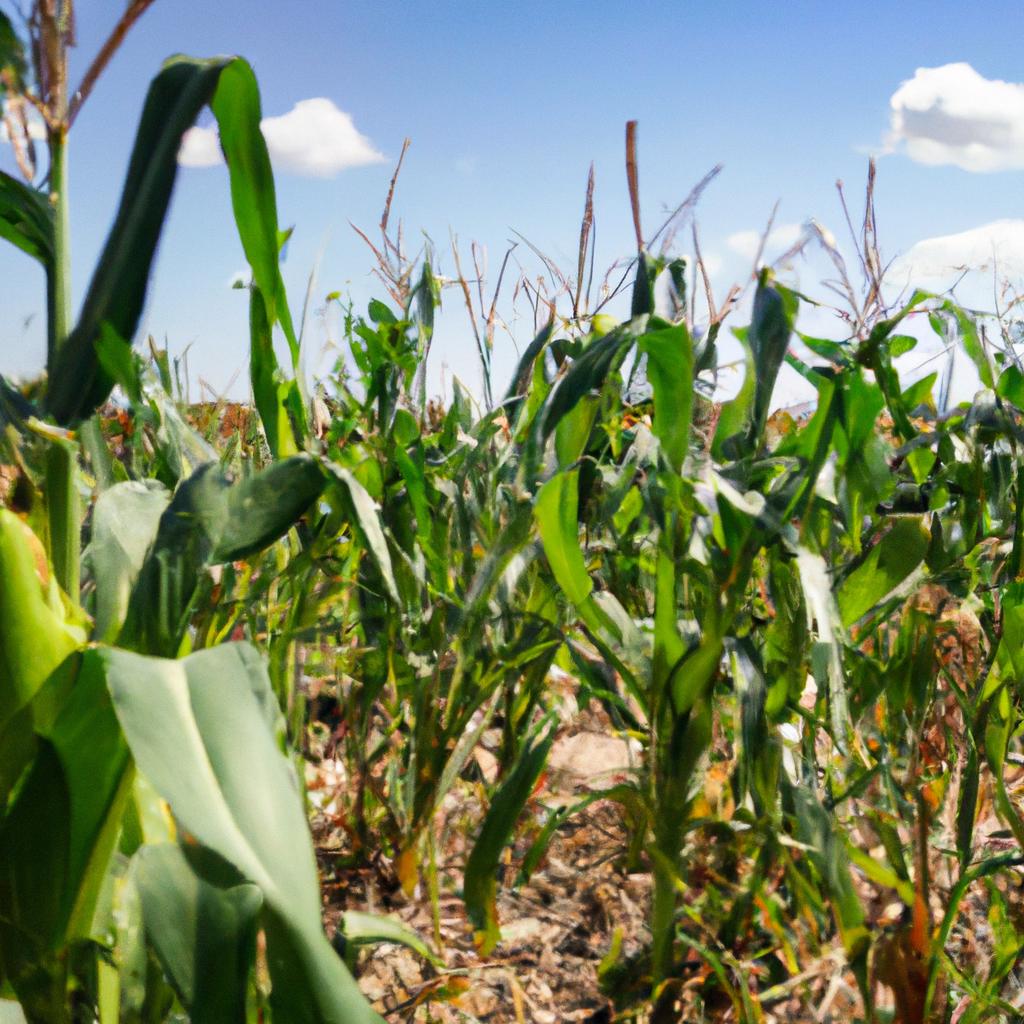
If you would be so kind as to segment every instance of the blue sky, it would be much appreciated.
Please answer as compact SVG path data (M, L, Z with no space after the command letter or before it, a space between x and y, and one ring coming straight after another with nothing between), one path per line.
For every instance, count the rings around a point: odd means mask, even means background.
M920 243L985 228L966 248L976 257L992 246L988 224L1023 216L1024 86L1019 49L1024 13L1020 3L988 2L982 17L958 3L788 2L784 4L651 2L495 2L392 0L291 3L227 0L214 4L158 0L130 36L74 126L70 158L75 293L81 296L112 217L146 86L168 54L239 53L256 67L266 117L285 116L303 101L322 97L350 117L367 150L383 158L321 178L301 173L301 126L289 161L279 162L277 182L281 222L296 227L284 270L297 314L310 271L319 265L315 307L329 291L341 290L360 307L381 290L370 275L374 259L348 223L374 228L403 138L413 139L394 204L411 249L426 231L437 246L442 273L453 273L448 233L486 246L493 275L515 229L569 270L573 268L588 165L595 163L598 268L630 254L633 245L623 161L623 125L628 118L639 120L641 202L647 231L717 162L725 168L701 200L696 216L718 293L750 274L747 232L761 230L777 200L780 247L812 216L846 240L834 182L842 178L858 212L869 152L879 153L878 217L884 254L934 288L964 241ZM188 346L193 379L245 393L247 332L245 295L227 284L244 263L231 218L225 169L183 167L153 280L143 328L178 354ZM20 376L42 368L42 276L18 252L1 250L0 372ZM454 372L474 387L480 378L460 296L447 290L431 374L433 391ZM123 7L117 0L78 0L79 43L71 77L77 81ZM503 305L513 334L497 333L495 361L499 387L531 328ZM813 255L787 271L804 290L818 295L823 258ZM1008 267L1024 257L1024 222L996 233ZM312 366L329 332L315 320L308 336ZM992 291L984 272L966 301L981 303ZM534 277L542 268L522 243L515 254ZM891 101L896 94L903 116L894 139ZM8 146L0 144L0 166L13 170Z

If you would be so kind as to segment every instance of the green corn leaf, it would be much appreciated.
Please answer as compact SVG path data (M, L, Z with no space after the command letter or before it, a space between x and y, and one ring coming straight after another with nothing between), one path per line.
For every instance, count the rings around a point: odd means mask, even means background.
M83 555L95 587L94 638L109 643L116 638L127 614L132 589L145 561L147 553L157 534L160 518L172 498L166 489L155 481L134 482L116 484L101 493L93 507L91 540Z
M614 514L612 518L613 525L617 533L621 535L625 533L643 510L643 496L637 487L631 486Z
M797 565L807 611L808 628L814 625L817 635L811 644L811 664L814 677L819 687L825 686L834 741L840 749L846 750L846 738L850 723L842 655L842 624L831 586L827 564L819 554L801 546L797 555Z
M45 1019L45 1008L52 1007L53 1019L60 1019L56 1012L63 1002L61 996L49 996L37 975L46 958L60 943L64 922L61 899L68 886L68 854L71 807L68 789L57 753L49 743L40 743L33 763L0 827L0 973L26 1008L37 1011L36 1019Z
M235 480L214 463L200 467L178 490L161 516L156 537L146 556L131 595L119 641L123 647L171 656L177 652L201 571L209 565L242 559L268 546L294 526L322 491L326 481L318 462L305 454L278 461L263 471Z
M390 597L398 605L400 601L389 549L380 518L380 511L370 495L350 471L329 462L328 469L340 484L353 518L365 541L367 549L376 563L382 579Z
M237 58L196 59L177 57L169 60L150 86L122 194L119 210L86 296L79 322L58 352L49 373L48 409L61 423L71 423L89 414L109 393L113 380L97 358L96 345L103 331L130 346L144 304L150 268L164 222L177 172L177 155L182 136L208 102L218 120L222 148L229 168L233 209L242 244L253 271L254 287L263 303L267 335L275 323L281 324L296 368L299 351L278 262L280 244L272 170L260 126L260 101L254 74L246 62ZM291 436L292 425L304 436L306 404L301 393L301 380L279 381L272 346L257 350L254 378L262 405L268 405L267 381L284 385L274 420L279 452L289 455L297 450L297 439ZM287 408L289 431L284 433L279 415Z
M535 364L548 345L554 330L554 321L550 320L538 333L524 352L514 374L504 401L506 405L511 401L522 398L528 394L530 383L534 373Z
M252 386L254 403L260 416L271 454L276 459L296 454L299 450L289 413L288 395L293 382L287 382L282 377L273 345L272 322L269 318L263 293L253 285L250 291L250 381Z
M416 445L412 456L402 448L396 448L394 454L395 465L403 479L416 522L415 527L417 536L424 551L429 553L432 547L431 538L432 513L428 497L426 477L424 471L422 446Z
M882 602L908 580L924 560L930 541L930 534L922 517L907 516L898 518L888 532L872 547L864 561L845 578L837 589L836 596L843 626L848 627Z
M612 370L620 365L628 349L634 343L634 337L627 329L621 328L612 331L595 341L576 359L550 395L544 415L541 433L545 439L553 432L562 418L574 408L584 395L601 389Z
M641 251L637 259L637 268L631 300L631 317L653 314L655 307L655 299L654 288L657 278L663 267L663 262L645 251Z
M268 723L265 708L274 701L269 679L257 652L246 644L230 644L199 652L179 661L148 658L119 650L101 650L116 711L138 767L169 804L182 827L201 844L226 861L262 893L264 909L260 920L267 937L275 1022L311 1024L379 1024L380 1018L371 1010L322 930L316 865L306 817L294 770Z
M965 350L977 369L982 384L989 389L995 389L995 380L992 357L980 335L974 318L960 307L954 304L949 304L959 329L961 339Z
M61 423L72 423L90 414L108 395L113 382L100 365L94 348L104 327L130 346L144 305L150 269L166 216L178 168L177 158L182 136L215 93L222 71L234 61L231 57L204 61L176 57L169 60L151 84L146 99L116 217L87 292L77 325L55 355L54 364L49 367L49 388L46 399L47 410Z
M464 896L467 912L476 930L476 939L483 955L489 953L500 940L500 930L497 919L495 901L497 884L496 879L501 855L511 840L515 825L543 770L556 730L554 723L546 722L523 747L518 759L496 792L467 862L464 883Z
M772 281L771 272L766 268L761 273L755 298L748 340L754 360L755 389L749 437L749 443L760 445L776 382L792 333L798 305L796 293Z
M239 877L235 870L201 848L192 849L188 858L179 846L167 843L144 847L138 854L137 881L147 937L193 1024L245 1024L248 982L256 951L257 916L263 902L259 888Z
M557 474L541 487L536 499L534 512L545 553L555 579L570 601L579 606L587 600L593 588L579 543L577 515L578 497L578 469Z
M254 396L275 459L297 453L308 433L307 411L309 404L299 367L300 345L293 325L280 266L281 247L291 233L279 230L272 166L260 125L262 114L258 85L251 67L243 61L234 61L222 74L210 105L218 123L220 141L229 171L232 203L236 225L253 277L250 311L251 333L250 372ZM292 367L292 378L285 379L278 366L270 332L279 323L288 345Z
M227 562L244 558L265 548L292 527L320 495L327 481L319 462L307 455L298 455L277 462L250 476L233 483L228 489L226 515L219 525L217 540L212 556L215 562Z
M258 86L252 69L246 61L233 60L223 68L210 104L218 123L220 142L229 170L232 202L237 228L256 287L262 295L270 323L279 322L288 343L293 362L297 366L299 353L298 344L287 303L279 263L281 240L278 224L273 174L269 156L260 126L262 116Z
M385 943L406 946L438 968L444 968L444 960L435 953L417 932L399 920L382 915L350 910L343 913L338 935L335 941L335 946L342 944L346 951L350 947L357 948Z
M567 469L581 457L585 450L595 423L600 404L600 395L588 393L559 421L555 431L555 449L560 469Z
M5 76L14 90L23 90L28 69L28 64L24 44L15 29L10 17L0 10L0 72L6 72ZM8 83L0 79L0 97L2 97Z
M749 328L733 329L735 336L744 348L744 378L739 390L734 397L722 405L712 444L712 455L716 460L721 461L726 458L738 458L743 450L738 444L749 421L754 401L756 382L756 373L753 355L749 342Z
M1008 400L1019 409L1024 409L1024 374L1016 365L1011 364L1001 373L995 388L996 392L999 396Z
M688 453L694 395L694 356L691 338L684 323L674 327L646 333L638 339L638 350L647 356L647 375L654 392L653 430L672 469L679 472Z
M963 873L952 888L945 902L946 906L943 918L933 936L932 947L936 954L930 958L928 987L924 1010L926 1015L932 1003L943 964L943 957L937 954L946 948L950 933L960 914L961 903L969 890L978 880L1012 868L1019 868L1024 860L1017 851L995 855L977 863Z
M820 877L826 894L832 904L845 948L861 987L866 986L867 957L871 939L866 927L864 911L853 883L845 848L837 839L831 818L813 792L803 786L787 787L794 809L797 839L806 845L811 862Z
M26 185L0 170L0 237L5 239L41 263L49 271L54 259L53 222L53 210L44 194Z
M56 690L53 715L37 715L38 742L35 756L0 828L0 973L18 985L18 978L73 939L90 937L93 915L130 791L130 759L107 692L104 666L97 652L91 649L71 662L68 679L53 677L36 700L47 700L49 688Z
M966 738L967 755L963 779L957 798L956 833L957 837L957 851L961 871L967 870L973 854L975 829L980 781L980 768L978 754L973 738L969 734Z

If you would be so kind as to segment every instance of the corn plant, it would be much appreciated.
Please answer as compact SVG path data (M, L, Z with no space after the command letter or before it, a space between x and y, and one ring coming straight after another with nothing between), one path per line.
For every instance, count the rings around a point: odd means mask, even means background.
M323 496L330 511L314 528L309 553L327 579L309 609L319 608L321 637L328 622L336 631L327 664L336 677L345 733L342 745L355 776L352 831L355 849L366 856L374 819L393 854L402 883L411 890L420 874L419 850L441 800L464 767L480 734L493 722L501 721L506 736L503 762L514 763L543 710L544 679L559 643L551 594L519 554L531 541L530 501L513 491L519 450L496 414L475 420L470 399L462 392L437 422L413 412L423 324L431 322L436 297L430 265L425 264L407 309L398 316L382 303L372 303L368 318L348 317L347 332L356 379L340 373L326 392L332 418L324 436L330 483Z
M272 452L288 456L259 473L227 474L165 401L154 410L162 427L178 434L163 444L174 492L155 482L117 481L94 431L90 451L103 490L93 510L88 554L91 624L79 610L80 534L78 447L71 428L88 418L119 382L137 402L142 391L131 346L175 178L181 136L207 103L214 109L231 175L237 225L253 271L252 318L257 335L279 322L294 341L278 265L279 238L269 160L259 126L259 96L251 68L239 58L169 60L149 88L117 215L74 328L68 302L67 135L74 114L110 54L104 50L72 105L68 103L66 50L74 27L71 3L37 3L31 25L37 92L7 74L5 88L45 109L50 164L45 194L4 174L0 181L0 234L43 265L47 278L49 344L46 384L34 404L3 383L4 426L49 445L43 484L48 546L10 511L0 511L0 616L3 626L0 730L5 738L0 845L0 980L31 1022L94 1019L162 1020L177 1005L195 1020L248 1020L269 1010L278 1021L374 1020L373 1014L322 932L313 855L293 769L285 754L283 725L261 658L247 645L226 645L174 661L192 647L190 621L207 567L247 557L281 537L320 494L326 479L316 460L298 453L292 426L262 405ZM258 396L287 396L254 341L254 382ZM265 936L270 993L255 986L256 933ZM126 12L121 31L148 5L137 2ZM258 779L247 764L249 752L261 768Z

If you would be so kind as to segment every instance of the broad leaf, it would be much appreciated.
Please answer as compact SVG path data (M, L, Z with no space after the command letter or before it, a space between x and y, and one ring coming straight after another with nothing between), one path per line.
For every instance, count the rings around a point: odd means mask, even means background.
M647 375L654 392L653 430L672 469L679 472L688 453L694 394L694 359L691 339L685 324L674 327L650 332L640 336L637 349L647 357Z
M380 511L370 495L350 471L331 463L328 467L340 486L339 490L344 496L352 519L362 535L369 552L376 563L385 587L393 601L400 602L389 550L381 522Z
M97 640L110 642L116 638L126 616L132 589L144 563L148 551L157 534L160 518L172 498L166 489L154 481L140 482L131 481L114 485L101 493L93 507L91 540L83 555L90 568L95 587L94 635Z
M148 658L118 650L101 650L119 719L139 768L168 802L184 830L229 863L262 892L276 1022L379 1022L322 931L316 864L303 805L293 768L268 725L265 706L274 699L265 668L253 648L243 644L230 644L202 651L178 661Z
M541 487L536 499L534 511L544 550L554 577L571 602L579 606L587 599L593 588L579 543L577 515L578 499L578 469L557 474Z
M325 479L318 462L305 454L277 462L259 472L235 481L216 464L203 465L180 487L161 516L156 538L147 555L131 597L120 643L133 649L169 655L177 652L201 571L209 565L240 559L259 551L287 532L322 492Z
M48 271L52 266L54 255L53 226L53 210L44 194L26 185L0 170L0 238L4 238L41 263Z
M59 350L49 370L49 388L46 399L47 410L61 423L72 423L88 415L107 398L113 382L101 366L95 349L104 327L130 346L144 305L151 266L167 212L178 169L178 153L183 135L213 96L223 70L234 62L233 57L202 61L177 56L168 61L150 86L136 136L117 215L85 297L79 321Z
M870 551L864 561L843 580L836 593L843 626L849 627L900 587L923 562L930 542L930 535L922 517L900 517L892 527Z
M192 861L198 861L203 871L198 872L180 847L168 843L143 848L139 853L137 879L147 936L183 1005L188 1010L192 1024L243 1024L246 1020L246 1000L250 971L256 952L257 917L263 900L258 887L238 877L234 870L201 849L192 851Z

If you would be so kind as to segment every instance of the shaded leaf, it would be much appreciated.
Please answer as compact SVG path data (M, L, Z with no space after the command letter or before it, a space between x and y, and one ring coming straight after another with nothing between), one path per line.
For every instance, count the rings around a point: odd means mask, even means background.
M227 644L176 661L144 657L115 649L101 651L118 715L136 761L188 833L234 867L263 893L264 919L273 985L275 1022L379 1022L323 933L320 917L320 898L312 844L295 773L267 723L263 704L274 699L265 668L255 650L245 644Z
M343 913L338 934L343 940L344 947L359 947L384 943L403 945L418 954L438 968L444 968L444 960L436 954L416 931L397 919L377 914L348 910ZM338 944L337 937L334 944Z
M531 794L544 767L556 730L555 724L546 723L523 747L519 757L496 792L466 865L464 884L464 896L467 912L476 929L477 942L483 954L490 952L500 939L495 903L497 873L501 855L509 843L517 820Z
M198 874L180 847L169 843L144 847L138 854L137 880L147 936L193 1024L245 1024L248 981L256 953L257 916L263 900L258 887L239 878L235 872L203 850L193 851L192 858L203 864L204 872Z
M47 410L61 423L71 423L85 417L108 397L113 381L100 365L95 348L104 326L127 346L132 343L145 300L150 269L166 216L178 168L178 154L182 136L214 94L222 71L233 62L233 57L201 61L178 56L168 61L150 85L133 147L118 212L87 291L78 324L58 350L49 371L49 387L46 399Z
M52 265L54 256L53 221L53 209L44 194L19 181L5 172L0 171L0 237L5 239L38 261L49 271Z
M843 579L836 592L836 596L843 626L849 627L901 586L923 562L930 542L930 534L921 517L908 516L897 519L890 530L872 547L863 561Z
M132 481L113 485L99 495L93 507L91 540L82 556L89 566L96 590L94 635L97 640L110 642L115 639L127 614L132 589L142 568L148 551L157 534L160 518L172 498L166 489L154 481L136 482Z
M149 652L171 655L177 652L201 570L210 565L244 558L260 550L287 532L320 494L326 482L319 463L306 454L273 463L266 469L235 481L219 465L207 464L196 471L177 491L160 518L158 533L145 559L130 599L125 624L118 640L122 645Z

